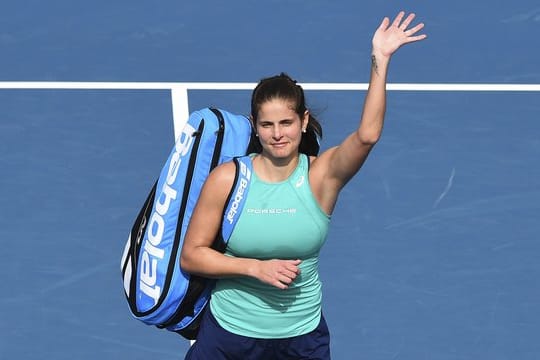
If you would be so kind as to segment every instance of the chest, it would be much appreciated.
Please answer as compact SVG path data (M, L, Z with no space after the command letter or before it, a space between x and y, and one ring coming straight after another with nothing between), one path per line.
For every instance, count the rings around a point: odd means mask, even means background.
M275 258L306 258L318 253L324 242L327 234L328 219L319 208L310 192L309 185L302 177L294 181L276 185L253 182L248 197L242 213L228 244L228 253L237 256L264 259Z

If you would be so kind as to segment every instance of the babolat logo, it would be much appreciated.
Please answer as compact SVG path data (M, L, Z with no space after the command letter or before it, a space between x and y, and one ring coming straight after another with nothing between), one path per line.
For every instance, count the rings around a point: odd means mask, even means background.
M245 189L246 189L251 176L251 172L244 163L240 161L239 163L240 167L240 179L238 187L236 193L234 194L233 201L227 214L227 219L230 224L232 224L236 215L238 211L238 208L244 196Z
M172 202L176 200L178 192L172 186L176 180L181 163L184 157L189 151L193 142L193 134L195 130L191 125L186 124L175 145L174 153L171 155L166 178L161 188L156 190L157 197L154 208L149 220L148 224L146 240L144 243L143 251L139 268L139 285L142 292L154 300L154 305L157 303L161 294L161 287L156 284L158 263L163 260L165 251L161 246L165 228L165 218Z

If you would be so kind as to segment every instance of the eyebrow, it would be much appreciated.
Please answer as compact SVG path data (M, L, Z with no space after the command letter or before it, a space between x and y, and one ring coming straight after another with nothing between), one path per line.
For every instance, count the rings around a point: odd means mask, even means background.
M296 119L288 118L284 118L286 119L281 119L277 121L278 123L285 122L293 121ZM259 119L259 123L273 123L274 121L269 120L265 120L261 119L260 121Z

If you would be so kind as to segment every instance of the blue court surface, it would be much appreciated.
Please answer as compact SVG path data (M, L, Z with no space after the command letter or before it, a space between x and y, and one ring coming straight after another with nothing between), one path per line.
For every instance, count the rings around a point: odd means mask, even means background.
M324 284L324 311L331 331L333 359L540 360L540 163L540 91L438 91L389 91L385 133L360 173L346 186L334 215L328 241L321 255L321 274ZM537 1L392 1L378 2L305 0L231 1L29 1L3 2L0 13L0 82L16 81L153 82L253 82L284 70L303 83L366 83L369 77L371 36L385 14L392 17L401 9L414 11L426 25L427 41L402 48L392 61L388 83L463 84L540 84L540 49L538 45L540 6ZM190 344L177 335L146 326L131 317L124 297L120 271L120 257L133 221L173 144L173 113L170 90L18 89L0 88L0 320L0 359L182 359ZM324 126L323 148L335 145L355 128L362 106L364 91L312 91L307 92L309 103ZM189 90L190 110L211 105L248 114L250 90Z

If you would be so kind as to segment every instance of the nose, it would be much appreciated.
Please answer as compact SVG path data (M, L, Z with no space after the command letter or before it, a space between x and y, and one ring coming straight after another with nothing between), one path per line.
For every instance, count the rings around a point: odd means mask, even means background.
M272 135L274 139L280 139L282 137L281 132L280 126L274 126L273 129L273 133Z

